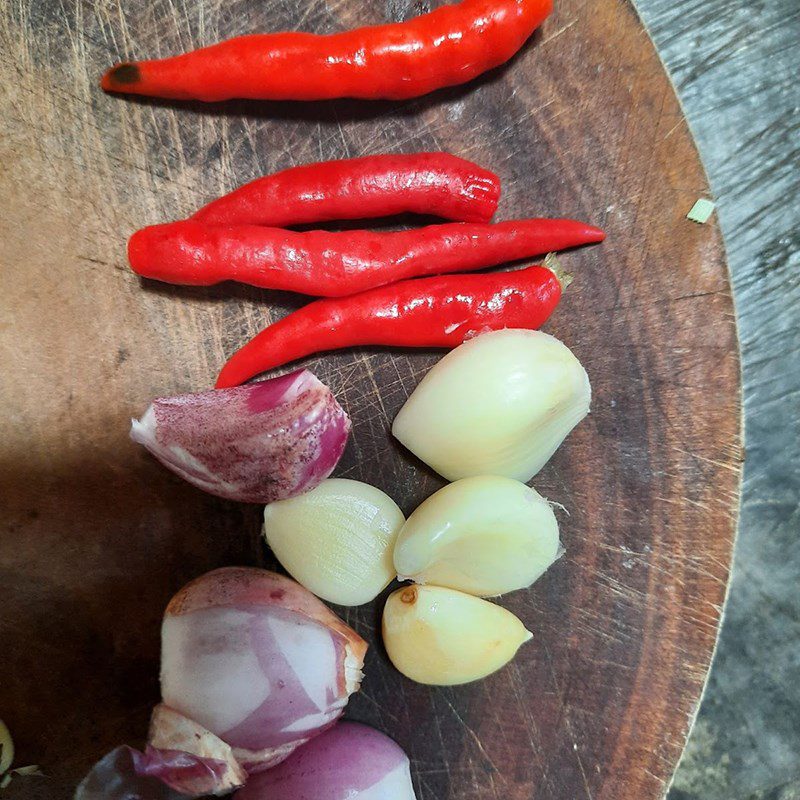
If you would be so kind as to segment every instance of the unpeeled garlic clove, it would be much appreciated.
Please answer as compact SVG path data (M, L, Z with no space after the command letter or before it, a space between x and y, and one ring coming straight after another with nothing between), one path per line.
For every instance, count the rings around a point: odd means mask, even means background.
M273 552L284 567L299 583L324 600L346 606L356 606L372 601L394 578L392 551L398 534L405 520L403 513L390 497L375 487L358 481L345 479L331 479L323 482L313 490L297 497L267 505L264 514L264 535Z
M400 589L388 597L383 616L383 641L390 659L399 671L416 682L433 685L456 685L478 680L498 670L512 659L521 645L533 636L516 616L499 606L474 596L443 587L411 585Z
M436 492L416 509L402 528L394 550L394 565L401 580L410 579L418 583L442 586L485 597L499 595L529 586L543 574L559 555L559 535L558 524L550 504L533 489L514 479L494 476L480 476L457 481Z
M449 480L479 475L500 475L526 482L539 472L568 434L589 412L592 388L585 370L570 350L556 338L538 331L508 329L481 335L463 344L445 356L424 378L396 417L392 430L395 437L417 456Z
M315 487L333 471L343 452L350 430L350 420L329 389L306 369L231 389L214 390L154 400L141 419L132 421L131 438L145 447L165 466L196 487L223 498L243 502L266 503L294 496Z

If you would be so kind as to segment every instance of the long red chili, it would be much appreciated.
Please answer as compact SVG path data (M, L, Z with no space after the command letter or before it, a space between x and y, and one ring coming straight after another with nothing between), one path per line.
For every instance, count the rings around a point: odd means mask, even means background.
M456 221L488 222L496 211L501 191L500 180L497 176L473 163L445 152L425 152L410 154L388 154L303 165L254 180L203 207L193 217L196 221L212 224L256 224L280 227L325 221L375 218L406 213L426 214Z
M464 83L510 59L552 10L552 0L461 0L405 22L362 28L326 36L298 32L246 35L170 58L119 64L104 74L101 84L104 90L170 98L218 101L234 98L282 100L320 100L344 97L371 99L402 99L420 96L439 88Z
M369 231L330 232L317 230L303 233L259 226L206 226L190 220L148 227L132 235L128 250L131 267L139 275L176 284L209 286L229 279L264 288L285 290L326 297L344 296L408 278L454 272L469 272L604 239L603 231L580 222L564 219L531 219L493 224L453 223L389 233Z
M216 384L217 388L236 386L259 374L314 353L363 345L381 345L405 347L454 347L471 337L485 331L506 328L538 328L547 320L561 298L562 286L559 277L548 267L534 266L513 272L471 275L453 275L405 281L343 298L317 300L269 326L233 355L221 371Z

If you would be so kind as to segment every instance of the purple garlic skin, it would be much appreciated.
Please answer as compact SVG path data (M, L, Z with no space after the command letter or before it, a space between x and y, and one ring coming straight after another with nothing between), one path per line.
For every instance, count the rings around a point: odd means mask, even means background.
M350 420L329 389L308 370L300 370L283 376L242 386L154 400L141 419L132 421L131 438L148 449L165 466L198 488L225 499L263 504L292 497L311 490L331 474L342 455L351 427Z
M234 800L415 800L408 757L394 741L380 732L359 723L342 722L299 749L280 765L250 778L246 785L234 794Z

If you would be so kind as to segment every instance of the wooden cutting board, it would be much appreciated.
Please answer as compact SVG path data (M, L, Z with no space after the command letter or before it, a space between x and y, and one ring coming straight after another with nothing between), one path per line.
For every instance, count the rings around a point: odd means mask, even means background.
M376 633L381 603L342 613L371 643L363 691L350 703L349 715L389 732L411 755L419 800L650 800L664 795L698 704L717 635L734 537L741 462L739 373L736 332L722 243L716 224L694 225L684 215L709 188L676 96L630 2L561 0L554 14L514 62L472 84L406 103L172 105L107 97L96 88L102 69L120 58L159 56L249 31L299 28L324 32L424 11L430 4L400 0L248 0L177 2L170 0L0 0L0 337L0 499L0 714L17 738L18 764L38 763L47 777L16 779L6 793L10 800L67 800L86 768L117 743L141 744L158 690L159 620L169 596L187 580L222 564L275 565L259 537L260 509L218 501L181 482L128 440L128 423L152 397L207 388L227 355L268 322L302 303L299 298L234 286L192 291L140 281L126 269L125 240L136 227L187 215L208 199L256 176L303 162L387 151L448 150L494 169L504 181L500 218L542 215L578 217L606 227L607 243L563 256L564 266L577 277L546 330L565 340L585 363L594 385L594 410L536 480L538 490L567 509L560 517L567 554L532 588L502 600L536 633L513 665L482 683L443 690L411 684L390 668ZM388 425L414 386L440 355L364 349L309 360L307 365L330 384L353 418L354 432L338 474L375 483L410 511L442 483L391 440Z

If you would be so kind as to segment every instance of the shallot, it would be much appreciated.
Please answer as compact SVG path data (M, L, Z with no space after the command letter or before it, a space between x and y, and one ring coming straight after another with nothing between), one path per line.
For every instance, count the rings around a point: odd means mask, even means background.
M400 589L388 597L383 616L383 641L390 659L398 670L407 677L419 683L435 685L457 685L481 679L498 670L512 659L521 645L533 637L518 618L504 608L474 596L443 587L411 585Z
M277 764L340 717L350 695L359 688L366 643L314 596L290 579L256 568L225 568L208 573L183 588L168 605L162 627L161 687L164 705L207 729L231 746L234 758L250 773Z
M297 581L323 599L340 605L357 606L373 600L393 579L392 548L405 519L397 504L386 493L368 484L348 479L328 479L311 491L297 497L266 505L264 517L264 536L280 562Z
M507 329L483 334L466 342L445 356L423 379L396 417L392 430L395 437L417 456L449 480L481 475L500 475L526 482L540 471L569 433L590 412L591 388L587 373L574 354L559 340L545 333L529 330Z
M236 793L234 800L415 800L408 757L394 741L380 732L361 724L343 721L295 753L281 765L252 778L245 787Z
M168 468L195 486L217 496L243 502L266 503L294 496L313 488L330 475L342 455L350 430L350 421L330 390L309 371L301 370L283 376L232 389L214 390L154 400L141 419L132 421L131 437L146 448Z
M168 605L162 627L162 702L153 712L147 746L144 753L122 745L99 761L78 787L74 800L164 800L225 794L244 784L249 775L282 762L297 748L333 725L341 715L350 695L359 689L367 644L314 596L290 579L257 568L223 568L202 576L181 589Z

